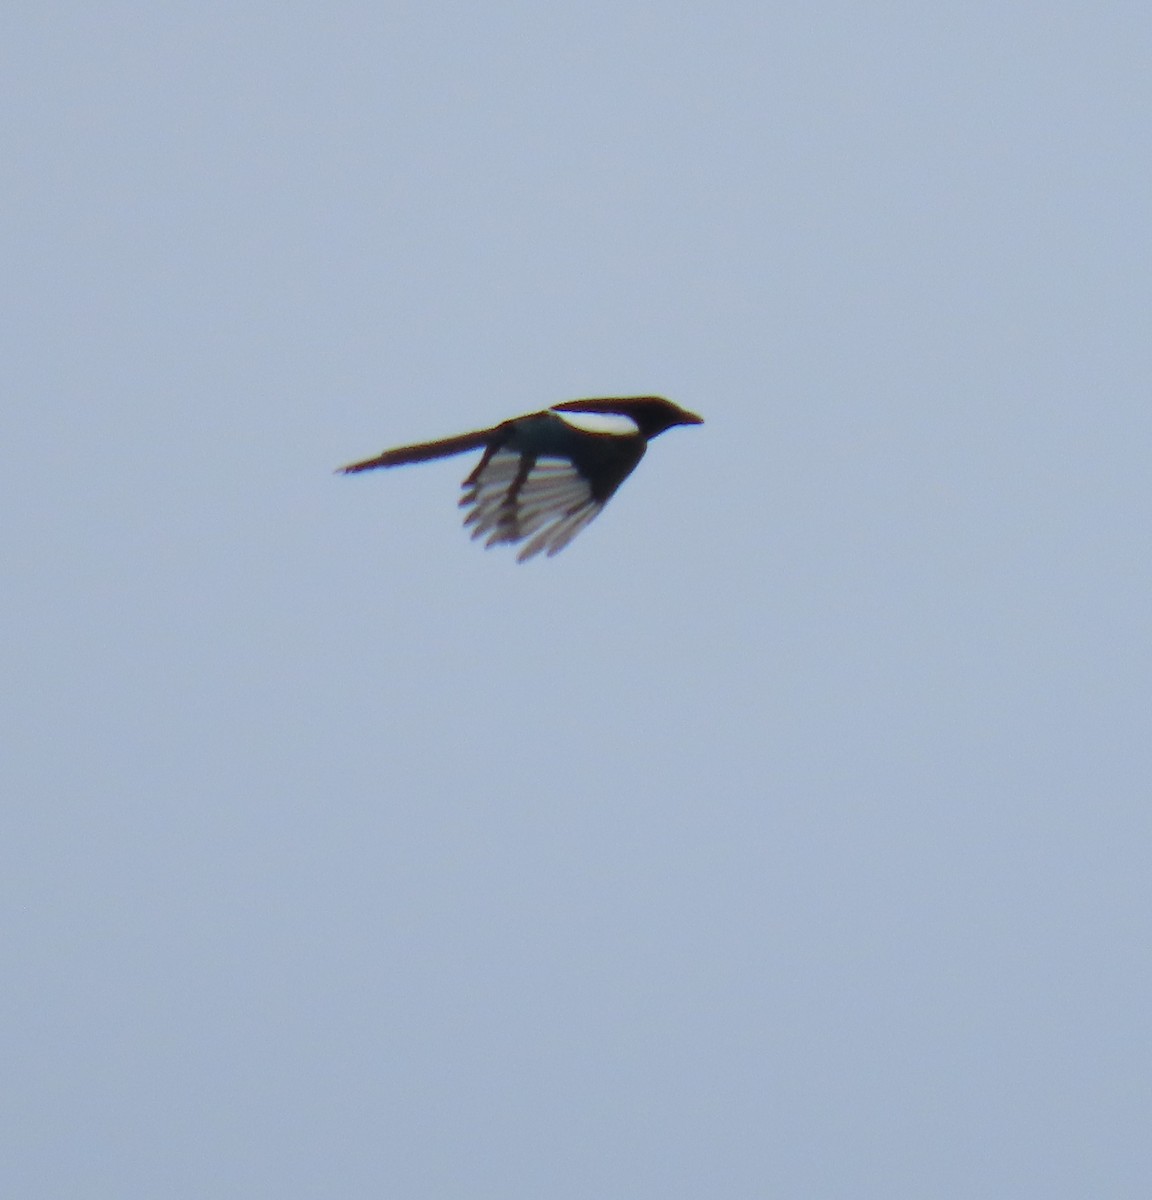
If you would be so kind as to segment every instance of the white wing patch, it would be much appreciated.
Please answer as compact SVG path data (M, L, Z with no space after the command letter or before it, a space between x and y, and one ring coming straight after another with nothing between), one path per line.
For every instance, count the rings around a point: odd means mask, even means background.
M572 427L585 432L618 436L635 436L639 431L639 425L630 417L623 414L599 412L567 411L552 408L552 414Z
M542 457L536 460L520 487L515 489L521 465L520 453L503 450L493 455L474 479L466 482L460 505L469 509L464 521L475 539L486 537L485 546L528 541L518 554L518 561L522 562L542 552L551 557L565 547L603 509L603 504L593 498L588 482L567 459Z

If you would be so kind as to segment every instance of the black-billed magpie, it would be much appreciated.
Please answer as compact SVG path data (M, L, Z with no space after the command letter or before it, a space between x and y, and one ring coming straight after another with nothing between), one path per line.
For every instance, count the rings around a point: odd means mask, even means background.
M479 464L464 481L460 506L468 510L464 520L474 539L486 536L486 545L527 542L517 555L520 563L544 551L552 557L593 520L644 455L649 440L673 426L702 424L702 418L658 396L570 400L546 410L508 420L490 428L435 441L396 448L339 469L345 474L451 456L476 449L484 449Z

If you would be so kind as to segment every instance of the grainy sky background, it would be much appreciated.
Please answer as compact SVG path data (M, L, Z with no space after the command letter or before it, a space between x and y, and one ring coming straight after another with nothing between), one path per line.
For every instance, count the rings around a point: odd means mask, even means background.
M1152 1195L1152 401L1152 71L1148 3L425 3L9 4L0 20L4 311L0 315L3 662L0 1193L15 1198L562 1198L1140 1198ZM331 469L399 442L451 434L572 397L656 391L702 413L708 424L663 436L602 517L560 557L526 566L468 544L455 507L464 460L346 480Z

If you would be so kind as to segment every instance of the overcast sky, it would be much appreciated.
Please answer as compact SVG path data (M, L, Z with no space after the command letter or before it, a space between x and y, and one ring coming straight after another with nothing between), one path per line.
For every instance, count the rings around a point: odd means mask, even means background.
M113 3L10 4L0 19L3 299L0 326L2 539L0 1193L21 1200L392 1197L408 1200L602 1200L806 1197L837 1200L1145 1200L1152 1192L1152 351L1152 13L1146 3L542 3ZM663 393L707 420L663 435L602 515L559 557L526 564L468 542L456 504L468 459L339 478L332 468L402 442L446 436L579 396Z

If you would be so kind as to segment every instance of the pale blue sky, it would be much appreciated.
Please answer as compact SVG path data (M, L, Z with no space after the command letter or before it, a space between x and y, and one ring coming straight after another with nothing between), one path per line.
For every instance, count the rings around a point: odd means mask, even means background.
M0 837L3 974L0 1193L22 1198L378 1197L437 1200L1145 1198L1152 1193L1152 755L1150 281L1152 18L1146 4L431 3L16 5L0 17L4 163L0 453L5 563ZM449 435L577 396L664 393L708 422L662 436L602 516L559 558L523 565L468 543L455 506L466 459L347 479L331 469L399 442Z

